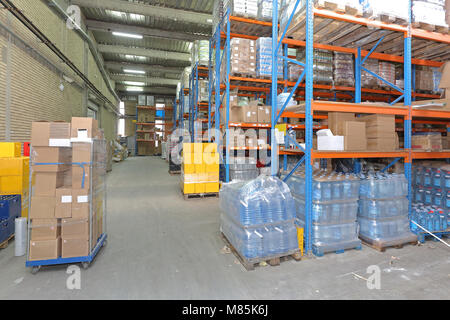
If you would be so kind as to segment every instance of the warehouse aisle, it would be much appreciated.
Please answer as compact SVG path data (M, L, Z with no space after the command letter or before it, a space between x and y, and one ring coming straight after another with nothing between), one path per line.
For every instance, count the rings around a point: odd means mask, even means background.
M450 299L450 257L448 249L442 243L428 242L422 247L408 246L401 250L391 249L384 253L380 253L366 247L361 251L349 251L341 255L332 254L299 262L289 261L278 267L263 267L251 272L246 272L233 255L223 252L224 245L219 236L218 199L184 201L180 193L178 176L171 176L167 174L168 164L159 158L145 158L131 158L115 166L108 179L108 204L109 214L108 225L109 241L107 247L100 252L90 269L81 271L81 290L68 290L65 285L69 275L64 267L43 268L37 275L32 275L25 267L25 257L14 258L14 245L0 251L0 299L236 299L427 299ZM378 265L381 271L381 290L369 290L364 281L354 275L369 278L366 269L371 264Z

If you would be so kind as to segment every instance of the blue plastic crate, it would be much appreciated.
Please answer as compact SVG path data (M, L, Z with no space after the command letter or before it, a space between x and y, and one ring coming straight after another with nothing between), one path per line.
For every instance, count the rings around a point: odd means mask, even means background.
M21 216L21 195L0 195L0 219L5 219L14 218L14 219Z
M14 234L15 230L15 217L13 217L8 219L2 220L0 220L0 243L4 242L6 240L12 235Z

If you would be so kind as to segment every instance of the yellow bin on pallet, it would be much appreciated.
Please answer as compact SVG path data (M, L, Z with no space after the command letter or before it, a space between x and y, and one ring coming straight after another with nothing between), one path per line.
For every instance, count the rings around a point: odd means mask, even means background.
M304 228L297 227L297 231L298 243L301 254L302 257L304 254Z
M19 142L0 142L0 158L4 158L19 157L21 156L21 143Z

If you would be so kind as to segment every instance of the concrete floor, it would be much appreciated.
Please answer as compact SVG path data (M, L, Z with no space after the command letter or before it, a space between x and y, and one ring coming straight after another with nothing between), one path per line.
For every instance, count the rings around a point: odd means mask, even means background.
M407 246L402 249L388 249L384 254L366 247L361 251L350 250L342 254L328 254L321 258L284 262L278 267L261 267L251 272L246 272L233 255L221 252L224 244L219 235L219 212L217 199L184 201L180 193L179 176L171 176L167 173L168 164L159 158L131 158L115 166L108 179L108 245L100 251L95 261L88 270L81 270L81 290L67 290L66 285L66 267L46 267L34 276L25 267L25 257L14 257L14 242L6 249L0 251L0 300L7 299L450 299L450 249L441 243L430 241L421 246ZM365 281L355 275L367 278L366 268L371 265L378 265L381 270L381 290L368 290Z

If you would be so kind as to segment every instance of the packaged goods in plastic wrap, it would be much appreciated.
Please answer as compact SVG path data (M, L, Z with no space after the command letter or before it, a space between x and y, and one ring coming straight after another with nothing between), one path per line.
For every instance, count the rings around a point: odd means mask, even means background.
M230 174L231 181L247 181L255 179L258 177L259 173L256 163L256 159L249 157L233 157L231 161L229 166Z
M444 89L439 88L439 85L441 81L442 77L442 73L439 68L431 67L433 68L430 68L432 72L433 82L433 93L441 95L444 91ZM450 0L449 1L450 3Z
M378 86L378 79L369 73L363 70L362 71L361 79L362 87L367 88L373 88ZM364 67L370 71L371 71L376 74L378 74L379 70L379 61L375 59L367 59L365 63L364 62Z
M411 223L411 230L416 234L420 233L424 233L423 228L431 232L440 232L448 230L450 223L450 216L447 209L442 206L436 205L427 205L423 203L413 203L412 207ZM420 224L421 228L414 223Z
M272 21L273 15L273 0L258 0L258 20L265 21ZM278 1L278 10L280 10L281 2L283 1L279 0Z
M183 89L188 89L190 86L189 80L192 70L191 72L191 67L186 67L183 71L181 80L182 86L185 88Z
M38 147L32 148L31 160L32 190L31 195L30 219L31 239L30 237L28 260L43 260L86 256L90 254L105 230L106 187L105 185L107 161L106 140L90 138L80 143L79 138L72 138L71 147ZM72 124L77 120L73 117ZM42 167L48 167L45 171ZM66 152L71 155L65 156Z
M207 102L209 99L209 82L206 80L199 80L198 83L198 101L201 102Z
M232 75L248 77L255 77L256 73L256 42L252 40L240 38L234 38L231 40L230 51L231 56L230 61L230 74ZM221 80L225 82L226 74L226 63L221 63Z
M285 93L282 93L277 96L277 109L280 111L283 107L290 95L289 91ZM287 104L286 108L290 106L294 106L298 104L297 103L292 96Z
M194 57L193 62L198 62L199 65L204 66L208 66L209 64L209 41L207 40L196 40L194 43L192 50L193 54Z
M224 7L224 1L222 0L214 0L213 8L212 25L212 34L214 34L225 13L226 13L226 9Z
M354 66L353 55L345 53L338 52L334 52L334 85L339 86L343 86L354 87L355 83L354 74Z
M396 75L395 64L389 62L381 61L379 63L379 72L377 73L379 76L393 84L395 84L396 79ZM393 90L393 88L387 84L385 82L378 79L378 85L384 89Z
M233 182L224 184L220 192L221 222L221 231L239 253L247 259L268 257L276 255L293 253L298 250L297 231L294 223L295 211L294 200L286 184L275 177L260 176L256 179L248 182Z
M316 83L326 84L333 85L333 53L330 51L322 50L318 49L314 49L313 58L313 81ZM307 52L303 49L297 51L297 60L305 63L306 59L305 52Z
M409 203L407 198L408 190L408 184L404 174L390 174L369 172L367 175L361 175L360 200L359 201L358 222L360 226L360 236L366 241L384 247L413 241L417 237L410 232L408 217Z
M256 0L225 0L224 3L225 13L227 8L229 8L232 15L237 16L256 19L258 15L258 1Z
M422 69L417 68L415 73L416 77L415 82L416 86L416 90L431 91L433 91L434 87L433 78L433 73L430 68L425 67L421 68Z
M259 37L256 42L256 73L257 77L261 77L268 78L272 76L272 38L266 37ZM278 78L281 79L283 78L283 59L281 58L282 54L281 45L278 54L279 58L278 59Z
M356 248L360 247L361 243L358 237L358 226L357 221L358 202L360 181L357 176L349 174L340 174L333 172L327 172L318 170L313 173L313 203L312 208L313 240L313 252L317 255L322 255L327 252ZM306 219L305 212L305 175L302 170L293 174L287 183L295 199L297 223L304 228Z
M445 27L448 27L448 24L446 20L446 13L445 2L437 0L420 1L412 0L412 22L415 24L425 23L426 24Z
M279 15L279 16L280 29L282 33L285 29L290 17L294 10L296 2L296 0L282 0L279 9L280 14ZM305 0L300 0L300 3L298 4L296 9L294 13L294 17L304 11L305 5Z
M384 0L363 0L362 3L363 9L363 13L365 17L378 20L383 16L388 17L390 21L395 22L395 19L400 19L404 21L408 21L409 10L408 8L409 0L398 0L394 1Z

